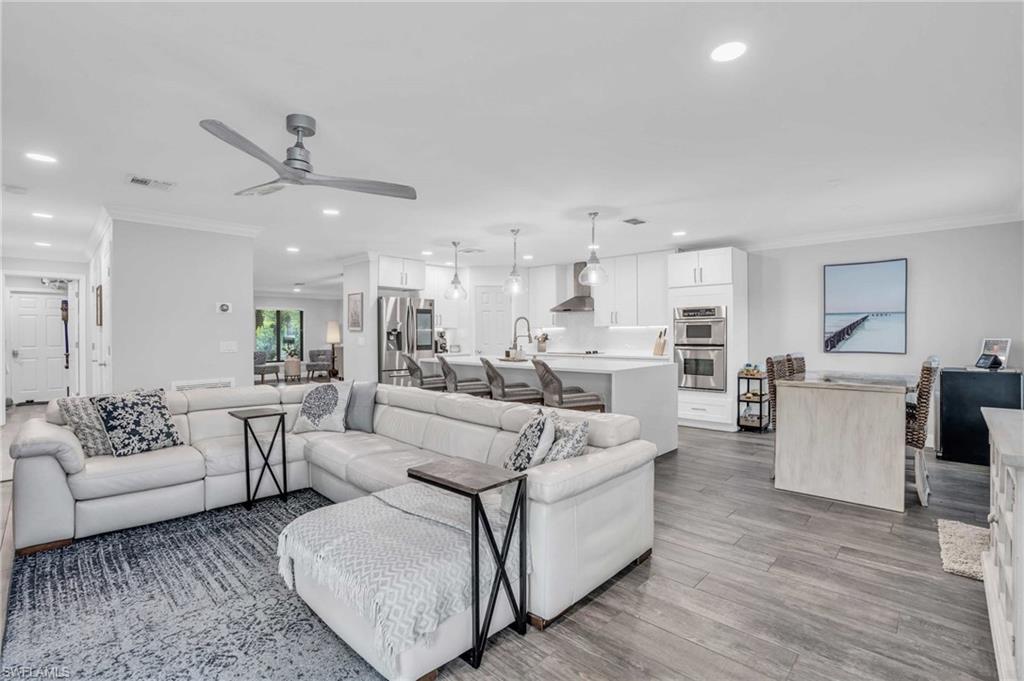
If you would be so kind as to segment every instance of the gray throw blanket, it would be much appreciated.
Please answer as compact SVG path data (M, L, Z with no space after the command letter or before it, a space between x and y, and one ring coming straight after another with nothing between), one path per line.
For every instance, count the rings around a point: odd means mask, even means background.
M279 571L288 587L294 589L294 564L311 574L316 581L356 607L359 613L374 624L376 650L392 674L400 654L429 637L446 619L472 606L470 500L424 484L410 483L358 499L321 508L295 519L281 533L278 547ZM493 580L495 565L481 529L480 544L480 587L482 611ZM507 527L507 515L494 504L484 504L499 547ZM511 580L518 575L518 528L513 536L507 568Z

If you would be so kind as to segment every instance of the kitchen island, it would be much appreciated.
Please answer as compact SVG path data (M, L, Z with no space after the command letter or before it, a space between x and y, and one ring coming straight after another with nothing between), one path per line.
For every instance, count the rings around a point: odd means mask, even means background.
M641 437L654 443L661 454L673 451L678 447L677 422L677 402L678 380L677 368L674 362L615 359L591 356L552 356L541 354L541 358L559 375L565 386L579 386L586 391L602 394L607 411L636 416L641 422ZM487 357L509 382L525 382L540 389L540 382L531 360L509 361L501 357ZM478 356L445 356L460 378L478 378L486 380L485 372ZM435 359L425 359L421 361L427 373L440 374L440 367Z
M906 394L916 385L917 377L908 375L860 374L845 372L809 372L777 381L777 423L775 465L775 488L899 512L904 512L906 454Z

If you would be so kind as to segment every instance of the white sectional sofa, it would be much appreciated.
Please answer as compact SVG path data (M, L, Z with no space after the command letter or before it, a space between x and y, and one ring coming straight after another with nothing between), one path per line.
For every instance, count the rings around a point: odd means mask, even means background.
M537 408L467 396L382 385L377 388L373 433L291 432L307 386L227 388L166 394L168 407L186 445L124 457L87 457L52 403L45 418L26 422L10 450L15 459L13 514L16 548L22 551L59 545L76 538L160 521L245 501L243 425L227 411L246 407L282 405L286 411L288 483L289 491L310 487L337 503L408 482L407 468L445 457L464 457L500 466L521 428ZM653 492L655 445L639 439L640 423L631 416L561 411L565 419L590 421L588 450L583 456L528 469L528 522L533 568L530 578L529 611L536 625L549 621L633 561L648 555L653 544ZM277 419L253 420L252 427L269 438ZM253 452L248 473L254 485L262 460ZM265 478L258 496L277 494L273 484ZM275 447L274 470L280 480L282 464L279 447Z

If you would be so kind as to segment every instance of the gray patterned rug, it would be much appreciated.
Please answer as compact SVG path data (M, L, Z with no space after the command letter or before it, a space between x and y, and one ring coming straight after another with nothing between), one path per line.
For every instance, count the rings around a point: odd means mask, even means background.
M327 628L294 592L287 590L277 572L276 546L279 533L293 518L331 502L309 489L293 494L286 503L276 499L261 500L250 512L240 505L152 525L84 539L62 549L15 559L0 675L46 670L57 678L119 680L235 679L249 681L260 679L332 680L380 679L376 672Z

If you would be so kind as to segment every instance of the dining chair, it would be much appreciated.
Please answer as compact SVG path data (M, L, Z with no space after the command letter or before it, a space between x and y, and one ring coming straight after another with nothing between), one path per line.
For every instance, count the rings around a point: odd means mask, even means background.
M414 386L433 391L444 391L446 386L444 376L425 376L420 365L413 356L407 353L400 353L408 370Z
M922 365L916 392L916 401L908 404L906 411L906 445L908 452L908 457L913 459L915 486L921 505L926 508L929 504L930 485L924 449L927 438L927 428L933 384L939 369L939 358L931 355Z
M544 398L543 392L525 382L507 383L502 375L488 359L481 357L480 360L485 370L491 392L491 397L496 400L523 403L542 403Z
M273 364L268 364L268 356L266 352L262 351L254 351L254 375L259 375L261 378L261 383L265 383L265 376L268 374L274 374L276 380L280 380L279 373L279 365Z
M443 356L439 354L436 357L440 363L445 383L445 391L453 393L461 393L468 394L480 397L491 397L491 389L489 385L481 379L477 378L460 379L454 370Z
M551 407L588 411L605 411L604 400L600 394L584 391L582 387L573 386L565 387L560 377L544 361L534 358L532 361L541 383L543 390L544 405Z
M789 365L785 355L766 357L765 367L768 385L770 417L770 430L776 431L777 411L777 381L785 379L792 375L789 370ZM774 450L770 461L769 480L775 480L775 455Z

